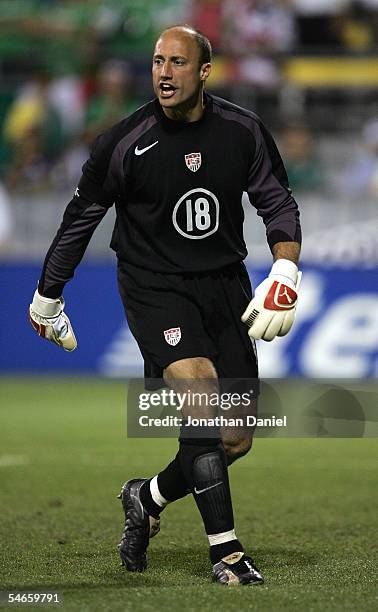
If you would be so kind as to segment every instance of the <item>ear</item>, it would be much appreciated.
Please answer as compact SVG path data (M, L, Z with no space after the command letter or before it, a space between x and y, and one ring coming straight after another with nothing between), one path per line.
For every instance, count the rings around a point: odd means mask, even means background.
M203 63L200 69L200 77L201 81L206 81L210 74L212 66L211 63Z

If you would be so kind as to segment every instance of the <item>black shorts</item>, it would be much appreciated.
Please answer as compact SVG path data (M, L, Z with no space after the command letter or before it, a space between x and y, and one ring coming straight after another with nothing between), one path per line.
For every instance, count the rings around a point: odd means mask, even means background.
M248 328L241 322L240 318L252 297L251 286L247 271L242 262L217 271L202 273L166 274L150 271L118 261L118 284L129 327L137 342L144 359L146 379L162 378L164 368L178 360L195 357L207 357L212 361L220 378L235 379L257 379L258 373L255 343L248 337Z

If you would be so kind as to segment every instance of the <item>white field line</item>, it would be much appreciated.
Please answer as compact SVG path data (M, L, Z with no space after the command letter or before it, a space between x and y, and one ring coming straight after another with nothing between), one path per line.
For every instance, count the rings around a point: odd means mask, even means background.
M23 455L10 455L4 454L6 455L0 455L0 468L5 467L11 467L21 465L25 465L29 463L29 459L27 456Z

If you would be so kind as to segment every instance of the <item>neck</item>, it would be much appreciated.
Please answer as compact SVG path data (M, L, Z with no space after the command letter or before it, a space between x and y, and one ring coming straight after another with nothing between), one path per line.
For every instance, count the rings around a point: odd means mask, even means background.
M196 101L194 105L192 99L185 104L175 108L168 108L162 107L164 113L169 119L188 123L198 121L202 116L204 112L204 106L203 91L201 91L199 96Z

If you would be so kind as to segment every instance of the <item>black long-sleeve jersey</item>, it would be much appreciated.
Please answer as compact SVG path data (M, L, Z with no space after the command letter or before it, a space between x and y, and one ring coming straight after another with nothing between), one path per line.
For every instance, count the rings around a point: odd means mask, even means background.
M109 208L116 203L116 221L111 243L119 259L145 269L167 273L195 272L215 270L244 259L247 251L243 236L244 214L241 201L245 190L265 224L270 248L278 241L301 241L298 208L289 188L286 172L273 138L255 114L220 98L205 93L205 110L200 120L188 123L167 119L157 99L151 101L98 137L89 158L83 167L83 174L73 198L66 208L61 226L46 256L39 288L42 294L49 297L58 297L81 259L95 229Z

